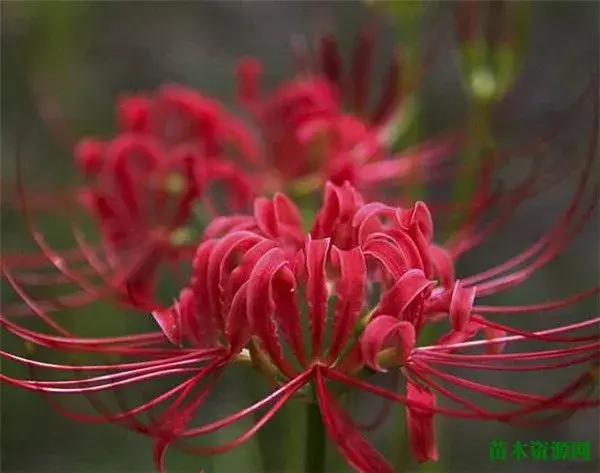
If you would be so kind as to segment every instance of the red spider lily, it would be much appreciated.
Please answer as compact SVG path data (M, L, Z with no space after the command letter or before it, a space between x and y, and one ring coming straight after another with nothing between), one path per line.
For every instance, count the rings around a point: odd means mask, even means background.
M413 454L419 462L438 459L433 420L435 414L524 425L557 421L574 410L598 406L598 399L589 399L598 371L600 317L536 332L525 331L484 318L483 314L540 312L566 306L598 292L599 286L566 299L526 306L483 306L477 300L517 285L554 258L567 246L598 203L598 182L591 203L583 204L595 152L595 140L572 201L553 229L530 248L503 264L457 281L452 253L433 243L433 222L427 206L420 201L407 210L378 203L366 204L353 186L327 184L322 206L308 235L303 234L299 211L284 194L255 200L253 216L219 217L210 224L195 255L191 281L171 308L153 310L154 317L173 348L158 347L161 337L157 333L106 339L82 339L64 331L57 337L28 330L3 317L4 329L30 342L60 350L81 350L147 358L143 361L98 366L46 364L3 352L3 356L35 368L88 373L108 369L110 374L68 381L28 381L1 375L4 382L51 395L86 394L176 373L189 375L185 381L138 406L114 414L103 410L96 417L66 412L81 421L117 421L156 438L155 459L160 472L167 447L174 443L190 453L213 454L229 451L252 436L293 396L317 402L327 434L349 465L359 472L393 472L386 459L366 441L358 424L341 407L333 384L359 389L405 405ZM252 362L274 385L273 391L263 399L234 414L199 426L190 425L221 372L232 362ZM592 363L592 367L550 396L486 385L442 370L446 365L482 370L526 372L557 369ZM246 433L220 446L191 446L184 441L222 429L267 407L266 413ZM362 378L363 372L395 369L404 374L406 393L375 386ZM447 320L450 330L430 346L416 346L424 327ZM459 391L462 388L515 406L494 410L475 402ZM168 402L161 415L144 424L137 415ZM534 351L513 352L526 339L542 345ZM440 407L435 400L440 395L460 406ZM459 352L478 345L484 348L484 354ZM31 308L43 317L34 300L23 294ZM503 353L503 346L511 346L511 352ZM548 417L532 417L549 411Z
M253 192L249 180L235 163L233 155L222 160L226 147L233 147L236 155L252 163L257 160L257 150L250 136L242 125L224 111L218 103L194 91L174 86L160 88L152 97L130 96L119 102L118 118L120 135L108 142L85 140L78 149L77 161L90 182L83 195L85 204L97 217L102 231L103 239L111 253L117 254L135 239L160 232L162 237L142 266L128 281L129 297L135 301L147 300L152 292L150 287L156 267L166 254L173 258L181 249L168 238L180 228L184 228L190 221L194 206L202 198L205 205L212 209L212 204L207 198L207 187L216 181L224 181L228 186L229 207L234 210L244 208Z
M455 131L432 139L403 156L387 159L388 150L393 143L396 131L407 118L412 90L406 90L402 74L401 56L397 51L390 59L378 104L370 113L367 105L376 29L370 26L362 29L357 39L349 74L344 75L342 59L336 42L330 34L318 38L315 61L311 60L308 51L294 47L298 78L282 85L269 95L263 96L260 90L261 65L258 61L249 59L242 61L239 66L239 94L242 101L255 117L261 129L267 157L283 182L293 181L291 188L296 191L313 190L327 180L339 184L348 181L362 189L387 181L408 176L417 164L433 164L457 151L462 142L462 131Z
M398 57L390 61L387 82L378 107L370 116L365 111L368 73L373 47L373 29L364 29L358 40L349 83L345 86L341 72L341 60L335 41L328 35L319 40L318 71L309 77L305 75L286 83L269 97L259 100L255 63L243 62L240 82L241 100L252 109L260 125L262 139L256 136L217 102L195 91L178 86L165 86L149 96L137 95L122 97L117 106L118 134L110 140L83 139L76 148L76 162L88 182L77 198L100 227L100 246L96 248L84 241L81 232L74 231L78 248L65 253L54 250L43 242L31 215L27 219L32 233L43 254L38 256L3 255L5 267L19 269L15 281L42 287L48 283L75 284L85 290L53 302L47 300L43 309L79 306L109 292L117 292L123 301L138 307L152 308L157 269L165 263L174 265L190 256L189 233L196 219L193 211L201 209L212 215L240 211L257 195L270 194L273 190L314 191L328 178L340 184L348 179L363 190L374 189L379 182L391 181L397 188L397 179L408 176L416 162L435 162L459 148L462 134L456 131L427 141L404 155L389 159L385 148L389 145L390 133L405 105L406 91L400 89ZM224 197L212 197L211 187L217 182L225 182L225 212L218 212L216 202ZM349 97L354 113L345 113L341 103L342 94ZM25 192L19 191L24 210L32 207ZM48 260L52 262L59 275L47 275ZM10 314L27 312L27 307L10 307ZM259 159L259 145L262 141L267 160Z
M189 89L178 86L164 86L150 96L127 96L119 100L117 110L118 134L110 140L83 139L77 146L75 160L86 179L87 184L76 192L78 200L100 227L100 247L94 248L85 242L81 232L74 230L78 248L65 253L55 251L44 242L30 214L32 205L28 201L19 179L18 194L32 234L43 252L42 256L3 255L4 266L30 270L25 274L16 276L17 280L40 286L49 282L66 284L75 283L85 290L85 294L75 294L47 306L72 307L88 302L109 291L117 291L127 303L139 307L151 308L157 269L164 262L176 262L194 253L185 236L196 218L193 212L201 206L208 215L217 213L215 199L211 197L211 188L220 183L225 184L225 207L230 211L241 211L251 204L255 190L242 165L257 165L258 150L249 131L217 102ZM61 274L54 278L44 272L49 259ZM90 279L101 275L100 285L93 285Z
M390 183L397 191L399 177L409 177L417 162L437 162L450 155L462 144L461 130L432 138L402 155L388 158L390 132L406 107L411 91L403 90L398 55L391 59L379 106L370 114L366 111L368 76L372 53L374 29L364 29L358 38L349 76L342 73L342 62L336 44L329 35L319 39L317 60L311 66L305 56L299 58L301 75L262 99L258 91L256 62L244 62L241 67L240 88L242 101L250 107L260 125L262 138L256 137L218 103L192 90L177 86L165 86L150 96L125 96L118 104L118 135L106 141L86 139L77 146L76 161L88 181L78 198L100 227L101 237L99 246L89 244L77 228L74 232L77 248L58 252L45 243L31 215L26 215L31 233L42 251L39 255L3 254L3 269L12 272L16 284L38 286L75 284L79 292L40 304L45 311L82 305L112 292L118 293L123 301L138 307L153 308L154 285L158 268L186 260L194 251L189 232L195 222L194 210L203 209L215 215L217 205L211 197L211 186L220 181L226 183L226 213L241 209L251 202L252 196L269 194L274 190L288 190L296 197L297 191L316 190L326 178L340 184L348 179L365 195L395 200L381 193L381 184ZM476 219L500 197L490 191L490 172L497 163L535 147L546 137L538 138L492 159L483 168L480 190L472 216ZM539 168L533 168L530 179L513 192L506 192L501 198L519 200L532 193L532 181L539 181ZM482 236L463 237L471 223L471 219L456 239L455 257L468 248L468 242ZM458 211L463 202L428 206L434 213ZM4 309L12 315L28 313L29 309L21 304ZM21 189L19 193L26 214L30 214L30 196ZM266 163L258 158L261 141L266 152ZM47 274L48 261L58 274ZM351 113L342 108L342 99L350 105Z

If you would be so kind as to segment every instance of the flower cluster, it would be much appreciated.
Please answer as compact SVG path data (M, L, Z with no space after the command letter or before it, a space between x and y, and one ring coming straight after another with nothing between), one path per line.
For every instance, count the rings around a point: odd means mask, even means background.
M598 109L597 99L585 164L570 203L549 231L528 248L502 264L458 279L456 265L461 255L480 245L539 184L540 174L498 197L487 189L471 198L469 220L445 242L437 244L432 204L420 201L404 206L394 194L371 199L380 184L407 176L415 164L436 162L452 153L462 142L462 131L437 137L402 156L390 156L389 127L401 114L404 92L395 87L399 73L397 58L392 59L380 106L372 114L366 113L366 67L372 40L369 29L359 37L349 88L343 84L339 54L331 37L322 38L316 66L300 60L303 73L265 98L258 91L259 64L248 60L240 65L240 98L259 125L259 138L216 102L192 90L168 85L150 96L128 96L118 104L119 135L109 140L84 140L77 149L76 161L87 181L78 197L98 223L105 262L98 262L98 253L79 238L78 255L105 284L102 290L87 284L85 274L72 270L73 260L50 248L32 228L44 256L60 273L60 278L78 286L90 297L54 305L74 307L116 292L120 302L155 319L155 331L109 337L82 337L63 327L46 301L38 301L23 287L25 260L10 254L2 264L2 273L24 304L26 310L44 320L51 332L29 328L22 322L23 306L7 306L0 318L2 329L26 342L31 351L26 357L1 349L2 357L30 368L32 380L1 373L2 382L43 394L55 408L81 422L115 422L154 438L154 456L158 471L164 471L164 456L171 444L190 452L211 455L232 450L251 437L293 398L317 408L329 440L355 471L374 473L393 472L390 462L366 439L365 430L342 406L339 398L356 389L404 406L412 451L418 462L438 460L434 421L436 415L528 425L558 421L576 410L599 406L592 394L598 375L598 317L532 332L496 320L495 315L538 313L569 306L600 291L599 285L565 299L520 306L483 305L480 300L518 286L561 253L570 244L598 205L598 182L592 182L597 151ZM207 423L196 419L223 373L233 365L249 365L268 381L269 392L245 409ZM474 370L526 372L584 366L572 381L548 394L536 394L522 384L518 390L488 385L469 378ZM156 294L156 277L166 261L189 262L190 276L171 305L161 305ZM132 407L122 402L121 391L156 379L173 380L174 386ZM191 445L187 441L221 430L251 415L253 427L236 438L217 446ZM33 347L107 357L104 364L42 362L34 358ZM99 412L93 415L72 411L55 398L83 394ZM403 380L399 389L379 387L364 376L394 370ZM320 203L306 218L302 188L322 196ZM209 216L197 235L182 236L196 219L199 208ZM95 396L114 392L120 404L115 412ZM424 333L435 326L441 334L431 342L422 342ZM343 110L341 98L345 90L353 111ZM225 194L210 190L216 182L226 183ZM522 350L523 342L533 342L535 349ZM454 407L441 406L440 397L453 403ZM461 374L450 373L448 368L464 368ZM502 401L496 409L488 401Z
M143 266L128 278L127 288L130 299L138 304L147 300L152 291L151 285L156 267L163 257L177 257L178 246L171 244L179 229L187 225L193 213L193 205L208 193L206 188L218 182L225 182L230 209L240 209L251 200L252 190L248 177L230 160L221 158L225 147L233 147L235 154L251 162L257 161L257 150L243 126L225 112L217 102L206 98L194 91L172 86L161 88L153 97L131 96L122 99L118 105L119 135L108 141L88 139L80 142L75 159L89 182L80 195L84 204L96 217L109 252L123 261L122 254L136 244L142 235L156 235L156 243ZM212 203L206 198L203 203L210 208Z
M318 39L317 61L311 66L306 53L296 52L298 78L284 83L268 94L261 94L259 85L260 63L250 58L239 62L239 102L250 111L259 133L237 118L221 104L195 90L176 85L163 86L150 95L124 95L117 103L117 135L110 139L84 138L75 149L75 161L87 183L77 191L77 199L97 222L101 235L101 252L111 270L112 286L117 287L128 304L148 309L156 302L152 300L157 272L164 262L186 261L193 253L194 241L208 220L218 215L249 210L255 197L283 191L302 199L317 194L327 180L343 185L346 180L368 194L383 198L382 184L397 190L399 182L410 177L415 166L435 165L445 160L458 150L464 138L461 128L437 135L400 155L390 155L395 129L405 116L410 91L400 91L399 57L395 56L390 60L386 82L378 108L368 115L365 104L368 88L368 73L374 47L374 28L365 28L358 38L350 74L344 75L337 44L329 34ZM35 281L42 268L26 264ZM17 258L13 266L24 267L23 258ZM343 103L350 103L351 112L344 110ZM71 300L90 300L84 297Z

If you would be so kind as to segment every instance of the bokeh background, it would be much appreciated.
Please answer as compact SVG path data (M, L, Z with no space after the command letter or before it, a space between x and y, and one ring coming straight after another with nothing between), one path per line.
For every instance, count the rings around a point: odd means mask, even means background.
M142 1L54 2L2 1L1 61L2 165L3 200L1 230L3 251L33 249L21 219L10 204L15 174L15 157L21 160L27 189L66 189L77 181L71 153L41 117L37 98L44 98L49 111L57 103L73 135L111 136L116 95L127 92L152 89L164 83L176 82L201 89L235 109L235 63L241 56L253 56L263 60L266 84L274 85L291 76L290 38L311 37L322 31L334 32L348 55L353 37L361 26L376 16L363 2L213 1ZM539 2L534 2L529 48L523 71L497 114L495 128L499 142L513 143L548 126L588 83L590 75L598 66L599 50L598 20L600 12L597 2ZM76 424L53 411L39 396L1 386L1 472L153 472L149 440L113 426ZM595 410L576 414L561 425L543 429L515 429L499 424L440 419L440 464L424 471L467 473L485 471L510 472L599 471L599 411ZM454 126L465 118L466 102L452 22L451 1L429 4L430 11L418 31L420 41L436 40L437 59L423 86L420 132L425 136ZM598 282L599 271L597 214L568 251L529 280L526 285L492 300L504 304L541 301L566 296ZM573 187L557 187L522 206L508 226L459 265L459 276L491 266L526 247L548 228L566 205ZM591 441L592 461L573 463L519 461L490 462L488 446L491 440L544 440ZM169 471L257 472L258 445L252 443L220 458L200 459L176 453L169 457ZM124 326L130 331L151 325L146 319L96 306L61 315L84 333L118 333ZM548 142L548 157L575 169L581 161L589 131L589 111L582 107L581 122L572 119ZM527 377L509 377L501 372L477 374L478 381L491 378L508 388L530 384L539 392L549 392L575 375L567 370L563 373L535 373ZM597 315L598 300L593 298L573 309L529 316L517 324L531 330ZM211 410L242 404L246 374L234 372L227 379ZM70 245L67 228L55 214L41 212L37 217L49 241L58 248ZM380 68L396 41L413 40L389 20L378 18L381 26ZM283 453L280 430L269 428L275 465ZM360 417L378 408L377 401L360 397L354 404ZM496 178L500 181L516 179L526 168L517 164ZM3 347L23 354L26 348L2 333ZM330 450L328 471L347 471ZM1 369L27 376L27 372L5 364ZM2 296L5 301L16 297L3 285ZM289 425L288 430L302 430L303 425ZM167 286L161 289L168 295L175 288ZM401 413L394 411L394 419L401 423ZM407 460L407 471L418 470Z

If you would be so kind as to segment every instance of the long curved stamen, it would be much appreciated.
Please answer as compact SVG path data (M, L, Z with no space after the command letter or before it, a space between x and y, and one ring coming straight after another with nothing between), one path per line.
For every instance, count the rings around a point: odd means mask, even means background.
M477 346L483 346L502 343L520 341L528 339L525 335L514 335L512 336L504 336L495 338L488 340L479 340L443 345L433 345L414 348L414 352L427 351L427 352L441 350L467 348ZM597 317L590 320L586 320L578 323L541 331L533 332L532 335L539 337L543 337L582 328L585 328L596 325L600 322L600 317Z
M600 292L600 285L598 285L569 297L555 300L543 303L511 306L474 305L473 312L477 313L510 314L539 313L537 312L549 311L570 306L580 301Z
M598 103L594 109L593 130L588 147L586 162L579 178L575 192L568 207L550 231L538 240L532 247L503 264L472 277L463 282L468 285L474 285L499 274L509 269L531 257L540 250L544 249L544 253L538 257L537 263L532 263L527 270L523 270L514 281L521 281L530 274L549 261L573 238L590 215L598 201L599 183L595 185L593 202L585 210L580 222L575 224L570 234L566 230L574 217L575 211L579 206L587 184L590 179L593 164L597 149L597 133L599 117ZM489 282L487 293L503 285L498 281L496 288L494 283ZM512 286L515 282L506 283ZM484 291L480 283L480 290ZM555 247L549 246L553 243Z
M535 332L530 332L514 328L503 324L495 323L474 314L471 318L472 321L488 327L503 331L506 333L514 335L520 335L530 339L535 340L569 343L576 342L581 342L597 340L600 338L600 334L597 333L593 335L574 337L558 337L551 335L539 335ZM600 325L600 316L594 320Z
M478 246L487 238L502 226L514 212L518 204L522 202L524 198L533 195L530 187L534 181L540 181L540 175L535 173L537 166L531 169L531 179L527 179L516 189L502 198L507 203L499 206L501 211L499 216L485 227L478 230L473 234L467 225L474 222L466 222L459 234L467 232L467 238L461 238L458 245L452 244L451 252L456 259L461 254ZM588 87L553 123L550 129L545 131L541 139L537 137L523 144L519 144L513 149L501 153L495 158L505 161L528 151L534 152L540 141L545 141L559 132L565 121L571 117L573 112L582 104L583 100L588 98L588 94L592 94L595 101L597 97L597 80L593 80ZM586 167L591 166L591 161L595 154L595 141L596 131L593 131L590 138L590 150ZM555 186L569 176L569 167L566 172L552 173L556 178ZM593 118L597 121L597 109ZM587 175L582 172L582 177Z
M572 229L566 229L562 228L563 234L556 236L555 240L548 239L546 247L542 247L542 252L529 265L522 269L508 275L492 279L484 283L480 282L477 283L473 282L482 278L479 274L466 279L465 284L471 286L477 284L478 290L478 296L489 295L514 286L527 278L536 271L554 259L567 246L571 243L578 234L582 228L589 220L598 204L598 198L600 186L596 185L593 201L585 208L584 213L576 223ZM533 247L501 266L504 271L526 259L539 248L533 248ZM485 275L489 278L491 273L499 273L501 270L493 269ZM556 230L560 229L557 225Z
M191 437L212 432L232 423L242 419L261 409L275 400L296 391L306 384L313 372L314 368L311 368L300 374L278 389L254 404L234 414L215 422L199 427L186 430L179 434L183 437Z

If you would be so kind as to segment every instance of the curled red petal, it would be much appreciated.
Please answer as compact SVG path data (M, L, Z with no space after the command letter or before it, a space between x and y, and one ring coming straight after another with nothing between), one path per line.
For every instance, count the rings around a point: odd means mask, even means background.
M417 201L411 209L405 210L399 210L396 215L399 223L404 227L417 229L425 238L429 242L433 237L433 222L431 214L426 204L421 201Z
M282 250L278 248L273 248L264 254L257 262L252 271L248 280L247 309L248 315L252 328L256 335L260 339L273 362L288 376L293 376L294 371L283 355L283 350L278 338L277 327L274 318L274 311L275 307L272 284L275 277L281 277L294 284L294 275L289 268L288 263Z
M249 278L252 271L260 259L270 250L277 247L277 245L273 240L265 239L254 246L245 253L237 268L233 270L227 282L227 286L225 289L225 300L228 301L232 299L237 291Z
M388 315L380 315L370 322L365 329L360 340L362 355L365 363L375 371L384 372L388 370L381 367L377 359L380 352L388 340L392 337L397 337L397 344L401 350L401 364L407 358L414 347L416 342L416 336L414 327L411 323L404 321L400 321L396 318Z
M253 217L246 215L231 215L214 218L204 231L204 238L207 239L218 238L229 232L237 230L251 230L256 229L256 222Z
M265 236L276 239L278 231L277 224L273 207L273 202L269 199L265 197L260 197L255 200L254 205L253 214L259 229Z
M393 287L383 296L374 314L376 316L383 314L391 315L402 320L405 311L410 304L421 294L434 286L436 282L428 280L422 271L417 269L411 269L403 274L397 281Z
M473 322L469 322L461 331L457 331L453 330L443 335L436 341L435 345L437 346L452 345L462 343L472 339L478 334L481 328L480 324ZM453 349L447 349L445 350L453 351Z
M381 229L381 222L373 222L373 219L388 218L393 218L395 214L395 209L387 205L377 202L373 203L368 203L360 207L354 216L352 223L352 226L357 229L358 241L362 243L368 234Z
M207 240L198 247L193 263L192 271L191 286L194 296L194 316L198 321L197 325L199 332L196 336L200 340L202 344L213 344L217 338L218 331L224 329L220 314L213 313L210 309L209 284L207 271L210 257L218 240Z
M226 319L225 331L227 340L229 344L232 353L237 353L247 344L250 334L250 324L247 313L247 306L248 302L247 295L247 290L248 282L245 282L235 294L231 303Z
M148 130L151 101L148 97L136 95L138 96L131 96L123 97L118 100L118 109L117 114L119 129L129 132L144 132Z
M274 239L282 237L287 238L297 243L303 242L304 236L300 212L290 199L283 194L277 193L272 200L262 197L256 198L254 206L254 216L259 229L266 236Z
M206 338L202 336L205 329L206 322L197 316L195 295L193 290L189 287L183 289L180 293L179 298L174 305L179 314L182 332L181 337L189 340L196 346L204 346Z
M91 176L96 175L101 171L103 162L103 157L106 150L106 144L98 140L92 139L84 139L79 142L75 151L75 158L77 163L81 168L85 174Z
M369 256L376 259L385 269L386 273L395 279L399 277L407 271L409 267L406 262L404 253L395 244L390 241L382 239L371 239L362 248L364 252L365 256Z
M460 281L456 281L452 292L449 312L452 329L456 331L461 331L465 329L469 321L475 298L476 292L476 288L466 288L461 285Z
M312 352L314 357L320 356L322 351L322 347L326 321L328 292L326 283L325 266L329 251L330 243L330 239L314 240L309 238L306 243L305 251L306 255L307 280L306 287L306 295L309 311L310 328L312 341Z
M395 228L391 228L385 232L394 242L402 252L407 263L412 268L421 269L425 271L424 258L417 244L411 236L410 234L403 230Z
M159 309L152 311L152 315L169 341L173 344L179 346L181 343L181 315L176 307L169 307L171 308Z
M398 209L396 213L396 218L400 227L407 230L418 249L422 259L423 269L427 277L433 276L433 270L429 255L430 244L433 237L433 224L431 214L428 208L424 203L419 201L409 210Z
M353 240L353 235L347 233L354 232L352 225L352 221L356 212L364 203L363 199L357 191L348 182L341 186L337 186L328 181L325 186L324 198L322 206L317 216L313 230L311 233L314 238L325 238L329 237L333 238L333 243L340 248L345 244Z
M302 220L300 212L296 206L285 194L278 193L273 197L273 202L276 222L280 228L279 233L281 235L283 230L285 230L293 232L303 234L302 229Z
M226 276L230 274L235 257L248 252L251 248L262 240L260 236L254 233L245 231L237 231L229 234L220 239L213 249L208 260L207 269L207 290L210 307L211 312L221 318Z
M429 249L429 253L436 276L438 277L441 284L444 288L449 289L452 287L455 278L454 265L450 254L444 249L436 245L430 245Z
M331 249L332 261L333 266L340 268L340 277L336 287L338 299L334 313L332 342L329 355L331 359L336 359L356 324L365 301L366 271L366 262L362 251L358 247L348 251L338 249L334 245Z
M296 285L292 280L279 278L273 281L273 297L276 308L276 317L280 327L292 351L302 366L307 364L306 353L302 333L302 318L300 309L296 294Z

